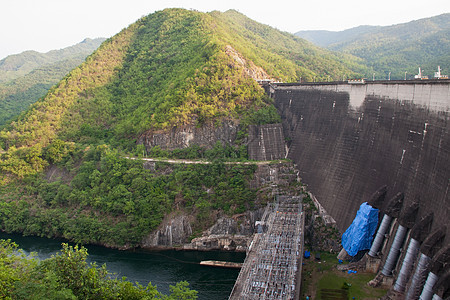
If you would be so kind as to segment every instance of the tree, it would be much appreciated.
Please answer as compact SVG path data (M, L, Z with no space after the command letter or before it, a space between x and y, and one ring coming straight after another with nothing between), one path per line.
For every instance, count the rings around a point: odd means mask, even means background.
M197 294L198 292L194 290L191 290L188 288L189 284L185 281L180 281L182 282L178 282L175 286L170 286L170 290L171 294L170 295L167 299L174 300L190 300L197 299Z
M40 262L32 257L28 257L19 249L17 245L9 240L0 240L0 298L5 299L72 299L110 299L143 300L159 299L176 300L190 300L197 299L197 292L189 289L187 282L182 282L170 287L171 294L167 296L159 293L156 288L149 283L146 287L126 281L126 277L115 279L107 271L105 265L98 267L94 264L88 264L86 260L88 256L86 248L68 245L63 243L60 253L50 258Z

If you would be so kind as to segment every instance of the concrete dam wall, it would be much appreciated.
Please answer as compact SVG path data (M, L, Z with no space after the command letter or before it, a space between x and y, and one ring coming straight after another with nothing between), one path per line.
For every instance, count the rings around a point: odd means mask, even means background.
M418 218L423 217L430 212L434 213L433 229L446 225L446 245L450 240L450 138L449 134L450 88L450 80L431 81L399 81L369 82L362 84L336 83L310 84L279 84L271 86L269 90L282 117L283 132L288 144L288 156L297 164L302 180L314 194L327 211L336 219L338 228L343 232L351 223L360 204L369 200L370 196L383 185L387 185L387 200L399 192L405 194L404 207L416 202L419 206Z

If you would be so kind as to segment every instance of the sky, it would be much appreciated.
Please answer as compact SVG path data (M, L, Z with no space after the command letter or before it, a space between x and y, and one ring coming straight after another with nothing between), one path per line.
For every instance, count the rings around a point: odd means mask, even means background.
M362 25L380 25L384 26L402 23L450 12L450 0L434 0L429 2L422 0L379 0L375 1L349 0L259 0L158 0L129 0L125 1L105 0L0 0L0 59L27 50L45 52L70 46L80 42L86 38L110 37L143 16L165 8L178 7L206 12L216 10L223 11L234 9L259 22L287 32L294 33L301 30L313 30L317 29L338 31Z

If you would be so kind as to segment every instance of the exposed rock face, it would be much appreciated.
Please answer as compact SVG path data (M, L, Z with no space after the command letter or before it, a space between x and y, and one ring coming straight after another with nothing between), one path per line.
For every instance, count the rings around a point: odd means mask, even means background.
M263 80L265 79L274 80L265 70L260 67L255 65L252 61L246 60L243 55L238 52L232 47L229 45L227 45L225 51L226 54L233 58L236 63L236 65L243 67L243 68L247 75L256 80Z
M138 144L143 144L149 151L152 147L159 146L163 149L173 150L174 149L185 148L195 144L204 147L212 147L219 141L225 144L231 144L235 141L238 128L238 124L230 121L228 122L224 122L219 126L215 126L211 124L199 127L193 126L188 126L181 128L174 127L174 128L168 131L166 130L162 131L149 131L140 136L138 140Z
M284 187L288 187L291 183L297 181L298 175L294 168L293 164L289 162L284 162L282 163L278 163L258 165L257 169L255 173L254 178L250 183L250 187L255 189L259 189L259 192L262 192L266 189L273 189L274 185L277 185L279 190Z
M189 239L193 232L191 227L192 217L183 214L168 216L162 223L157 230L147 237L142 243L142 247L147 248L166 248L183 246L182 249L195 250L215 250L238 251L246 251L248 245L251 241L254 231L254 227L255 221L259 220L264 212L263 208L255 211L251 211L231 217L223 217L218 219L216 223L203 233L203 236L193 239L189 244Z
M184 246L184 249L203 250L215 250L238 251L246 251L253 238L253 234L255 231L255 222L261 219L264 209L260 209L255 211L251 211L231 217L223 217L217 220L215 224L202 234L203 236L192 240L190 244Z
M258 211L249 212L242 214L234 216L231 218L225 217L218 219L216 223L205 232L208 235L214 235L221 234L226 235L230 234L245 235L252 235L254 232L254 223L261 218L262 214L262 210L256 210Z
M142 247L147 248L169 247L173 247L182 245L188 242L188 238L192 233L191 223L187 215L182 214L180 215L173 216L168 216L161 224L158 229L147 237L142 243Z
M46 178L49 182L53 182L59 180L61 180L66 183L70 183L70 182L73 178L73 174L72 174L64 168L59 167L55 165L51 165L46 171L46 175L45 173Z
M252 236L244 235L211 235L209 236L205 236L198 238L193 239L190 244L185 245L182 249L191 250L198 250L202 251L217 250L234 251L241 252L245 252L252 240Z

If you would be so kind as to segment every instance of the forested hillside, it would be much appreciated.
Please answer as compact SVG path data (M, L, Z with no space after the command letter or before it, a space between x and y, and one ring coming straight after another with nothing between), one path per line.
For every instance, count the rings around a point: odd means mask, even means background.
M9 56L0 60L0 83L4 83L23 76L38 68L64 61L68 59L79 59L84 60L86 56L96 49L105 39L101 38L91 39L88 38L77 44L58 50L53 50L46 53L42 53L31 50Z
M11 55L0 61L0 126L4 125L6 122L19 114L40 98L44 96L50 88L61 80L68 72L82 63L88 55L92 53L105 39L87 39L76 45L60 50L55 50L44 54L30 51L15 55Z
M246 132L248 124L262 124L280 121L271 101L256 80L265 79L289 81L351 77L367 70L352 56L338 56L292 35L255 22L235 11L204 13L179 9L167 9L142 18L105 42L78 67L74 69L26 112L0 132L0 147L4 150L0 162L0 228L7 231L48 236L61 236L78 242L103 244L113 247L133 247L159 225L164 216L176 209L195 216L194 229L200 231L215 222L211 216L240 213L258 206L256 193L249 184L255 170L253 166L223 164L224 159L246 159ZM142 153L142 145L137 145L137 138L148 131L169 132L175 128L220 127L223 122L232 122L241 129L235 144L218 144L210 150L194 146L172 154L156 147L149 152L157 156L181 155L214 160L212 165L170 167L159 163L154 169L144 169L142 162L125 159L125 155Z
M376 79L387 79L390 71L391 73L391 79L403 79L407 71L407 78L413 78L413 74L417 74L419 66L423 69L425 75L432 77L439 64L445 74L450 73L450 12L437 16L396 25L372 28L367 31L363 31L349 38L344 34L346 31L335 34L327 44L328 49L354 55L363 59L368 66L374 70ZM320 37L313 37L299 33L297 34L306 38L310 38L311 41L320 39Z

